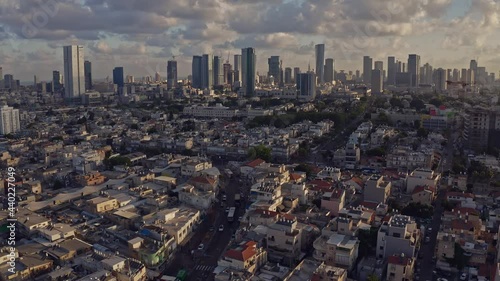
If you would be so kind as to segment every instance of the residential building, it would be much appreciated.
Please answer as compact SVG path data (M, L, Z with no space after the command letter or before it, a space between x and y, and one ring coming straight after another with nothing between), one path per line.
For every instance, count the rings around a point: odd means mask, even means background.
M368 56L364 56L363 59L363 82L366 84L368 84L372 82L371 76L373 68L373 62L372 58Z
M314 272L311 278L307 280L314 281L320 281L324 280L335 281L344 281L348 280L347 277L347 270L344 269L339 267L328 265L324 263L322 263Z
M408 216L400 215L393 215L388 221L384 221L379 229L377 237L377 242L376 257L379 259L385 259L391 256L403 254L407 257L414 257L416 253L416 249L420 236L420 231L414 219Z
M441 178L441 174L429 169L419 169L414 170L407 178L406 192L410 194L414 192L412 191L418 186L426 186L434 187L437 191L439 188L439 183Z
M435 187L426 185L421 185L415 187L412 192L412 202L421 203L419 204L427 205L431 206L436 198L437 195Z
M119 208L119 205L117 199L112 198L102 197L99 196L91 199L86 202L89 204L89 210L94 213L98 214L103 213Z
M66 46L63 48L64 54L64 77L65 99L79 99L82 94L85 93L85 83L84 60L84 50L83 46L73 45L71 46Z
M291 265L296 263L299 259L301 254L301 242L302 230L297 227L297 219L294 217L283 217L276 222L268 227L267 236L267 242L269 254L271 256L278 256L283 258L285 264Z
M316 96L316 80L315 73L313 72L309 72L305 73L302 73L298 75L298 79L296 85L297 85L298 97L300 99L310 100L314 100Z
M390 195L391 189L391 181L385 181L383 176L373 175L366 181L365 186L364 197L364 201L368 202L379 203L386 203Z
M324 262L329 265L340 267L346 269L348 272L354 269L358 256L359 241L353 236L340 234L329 231L322 231L322 235L315 240L313 244L314 250L313 256L316 260Z
M4 105L4 106L0 108L0 134L5 135L19 132L21 129L20 124L19 109L15 109L6 105Z
M491 108L491 109L479 106L476 106L470 109L467 109L464 118L464 131L463 136L466 147L479 152L485 151L487 148L492 147L500 148L500 110Z
M340 210L344 208L346 196L346 192L342 189L337 188L330 192L325 192L322 197L321 200L321 208L325 209L330 211L330 215L333 216L338 216Z
M198 106L196 105L184 107L183 114L190 116L196 117L207 118L232 118L238 115L238 109L231 109L228 107L223 106L219 103L214 106Z
M244 241L232 246L224 253L222 257L218 262L218 266L229 268L234 270L238 270L247 271L251 273L255 273L260 267L267 263L267 251L263 248L259 246L256 242L252 241Z
M415 258L411 257L408 257L403 254L399 255L393 255L388 258L387 273L387 281L410 281L414 280L414 270L416 262Z
M328 58L325 60L324 73L324 82L327 83L331 83L335 81L335 62L333 58Z

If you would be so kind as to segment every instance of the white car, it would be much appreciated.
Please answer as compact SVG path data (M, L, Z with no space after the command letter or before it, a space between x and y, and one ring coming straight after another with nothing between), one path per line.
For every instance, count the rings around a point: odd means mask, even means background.
M224 225L220 225L219 230L219 232L223 232L224 230Z
M460 275L460 280L467 280L467 274L466 273L462 273L461 277Z
M198 246L198 250L203 250L204 248L204 244L201 244Z

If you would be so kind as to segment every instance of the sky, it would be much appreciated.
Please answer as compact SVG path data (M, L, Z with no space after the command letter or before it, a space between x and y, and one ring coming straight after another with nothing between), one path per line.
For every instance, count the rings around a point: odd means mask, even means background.
M420 54L422 64L427 62L435 67L467 69L471 59L475 59L490 72L498 73L500 61L500 0L0 0L0 64L4 74L8 73L23 81L32 81L35 74L41 80L49 81L53 70L63 70L62 45L78 44L85 46L85 58L93 63L93 78L112 76L112 68L123 65L126 75L141 77L158 73L166 77L166 62L174 56L178 63L179 77L190 75L192 56L207 53L221 56L232 64L234 54L241 54L241 48L255 47L257 56L257 70L262 74L267 73L267 58L272 55L280 55L285 67L314 68L314 44L325 43L325 58L335 58L336 70L362 70L362 56L368 55L387 64L387 55L406 61L410 53Z

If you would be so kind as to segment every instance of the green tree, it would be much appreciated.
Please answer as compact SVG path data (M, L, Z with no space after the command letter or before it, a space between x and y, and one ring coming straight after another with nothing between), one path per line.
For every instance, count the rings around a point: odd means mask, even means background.
M267 147L264 145L258 145L258 146L250 148L248 152L248 157L251 159L255 159L259 158L267 162L270 162L271 160L271 148Z
M135 123L130 125L130 129L134 130L138 130L139 128L138 124Z
M425 128L419 128L417 131L417 136L421 138L427 138L427 137L429 133Z
M428 102L436 107L440 107L443 103L441 99L439 98L434 98L432 99Z
M425 104L422 100L418 99L413 99L410 103L410 107L416 109L418 111L419 111L425 108Z
M401 100L397 98L394 98L394 97L390 99L390 103L392 107L396 107L403 108L403 104Z
M378 156L382 157L386 155L386 153L384 149L380 147L378 148L371 149L366 152L368 156L372 157L374 156Z
M296 166L294 170L296 171L305 172L307 177L309 177L311 174L312 170L310 166L306 164L298 164L300 165Z
M425 219L432 218L434 212L434 208L432 206L426 205L419 203L412 202L403 208L401 212L404 215L415 217L423 218Z
M372 274L367 277L367 281L380 281L379 277L374 274Z

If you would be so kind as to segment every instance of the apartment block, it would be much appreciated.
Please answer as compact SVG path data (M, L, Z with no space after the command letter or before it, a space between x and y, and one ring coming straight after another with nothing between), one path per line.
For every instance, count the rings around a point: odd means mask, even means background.
M407 178L406 192L410 194L414 191L415 187L420 186L429 186L434 187L437 191L439 188L439 182L441 178L441 174L433 171L429 169L423 169L419 168L414 170Z
M385 181L383 176L373 175L366 181L364 195L364 201L376 203L386 203L391 191L391 182Z
M377 239L376 257L380 259L384 259L390 256L403 254L407 257L415 257L417 242L420 238L420 231L414 219L408 216L400 215L394 215L387 221L382 224L378 232Z

